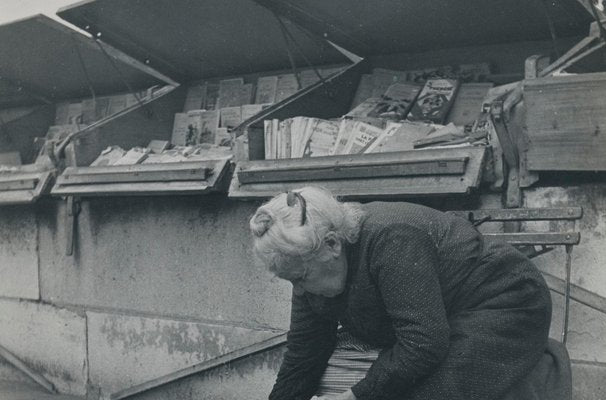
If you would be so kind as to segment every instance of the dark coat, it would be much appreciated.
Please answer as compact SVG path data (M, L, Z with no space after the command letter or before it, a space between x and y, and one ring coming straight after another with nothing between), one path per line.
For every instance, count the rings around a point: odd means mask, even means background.
M307 293L300 296L293 295L288 349L269 400L309 399L315 392L328 360L334 348L338 323L359 339L384 349L365 376L352 390L359 400L398 399L499 399L532 369L545 349L551 317L551 302L549 292L541 275L529 260L508 244L485 238L467 221L426 207L407 203L371 203L363 206L366 213L358 242L346 248L348 265L347 287L344 293L332 300Z

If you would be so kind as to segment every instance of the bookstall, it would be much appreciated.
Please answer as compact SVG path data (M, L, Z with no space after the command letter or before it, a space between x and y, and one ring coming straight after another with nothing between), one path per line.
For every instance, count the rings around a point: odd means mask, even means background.
M288 104L269 110L239 127L239 133L248 145L247 158L237 164L229 195L238 198L267 197L300 185L304 174L307 182L322 185L345 197L368 198L461 194L473 192L484 180L495 188L507 188L507 207L519 206L520 189L537 181L537 165L530 161L534 152L547 151L552 157L555 152L533 136L531 119L540 118L533 110L532 88L538 87L538 105L543 98L540 78L525 85L529 112L522 107L503 110L503 102L516 96L524 79L522 72L512 73L485 61L498 52L511 52L521 66L525 63L528 74L546 67L550 58L537 56L528 41L551 39L553 47L546 53L569 47L588 27L591 17L576 1L554 3L544 8L539 4L515 2L497 10L482 2L453 9L445 4L385 1L380 4L306 1L294 3L269 0L258 0L260 4L364 58L363 66L326 81L322 88L302 93ZM460 157L466 160L455 173L445 168L418 168L417 162L431 160L437 165L450 165L450 161ZM432 25L431 35L413 28L418 17L441 22ZM349 15L367 15L369 20L360 22ZM326 104L335 92L340 99L330 106ZM552 114L565 118L560 110L551 110ZM502 64L515 63L500 55ZM455 54L447 48L458 48L461 54ZM340 13L347 8L352 14Z
M322 40L309 36L288 21L284 21L266 9L248 1L232 0L218 6L212 2L191 4L187 2L153 1L132 2L100 1L86 2L58 12L60 16L152 68L182 84L185 97L171 116L171 127L165 130L163 150L140 149L128 165L121 165L112 147L108 148L94 160L90 159L74 168L67 168L58 179L52 194L77 196L112 195L200 194L210 191L227 190L221 182L229 169L234 149L230 130L265 109L281 103L298 91L339 70L347 59L337 50ZM297 43L298 53L286 51L285 40ZM112 132L120 132L121 136L131 134L123 127L111 127ZM128 155L128 148L119 148L117 156ZM157 15L167 15L159 21Z
M128 80L130 89L140 90L162 82L160 76L109 47L100 47L83 35L45 16L40 15L0 26L0 50L4 56L0 62L2 93L0 100L2 135L0 143L0 204L19 204L35 202L42 194L47 194L54 178L65 164L63 151L56 151L71 141L70 135L81 134L87 131L94 120L83 121L81 117L82 101L69 103L68 99L79 99L92 94L108 100L110 94L128 89L118 77ZM125 107L119 110L122 115L130 111ZM141 104L133 104L129 110L139 108ZM28 46L21 46L24 40L28 42ZM141 97L142 103L149 100ZM79 119L74 119L77 112Z

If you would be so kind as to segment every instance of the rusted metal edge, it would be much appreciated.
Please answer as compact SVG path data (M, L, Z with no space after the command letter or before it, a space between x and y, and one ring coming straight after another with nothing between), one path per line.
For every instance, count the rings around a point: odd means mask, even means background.
M504 221L519 221L564 220L574 220L579 219L583 216L583 211L582 207L558 207L556 208L530 208L496 209L485 209L462 211L449 211L449 213L468 219L473 222L482 220L499 222Z
M234 351L218 357L192 366L151 380L114 393L110 395L110 400L120 400L167 384L194 374L205 372L222 366L229 363L278 347L286 343L287 334L284 333L266 340Z

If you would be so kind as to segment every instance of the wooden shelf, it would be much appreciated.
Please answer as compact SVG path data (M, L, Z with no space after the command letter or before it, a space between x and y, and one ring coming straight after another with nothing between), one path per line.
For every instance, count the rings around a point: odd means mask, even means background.
M229 167L229 160L215 160L211 161L203 161L155 164L144 164L121 166L93 167L69 167L57 178L57 182L51 191L51 195L64 196L81 196L85 197L100 196L164 195L187 194L203 194L219 190L219 186Z
M55 173L54 169L49 171L31 172L6 172L0 173L0 205L30 204L36 201L42 194L46 193L47 189L50 184Z
M486 152L486 147L463 147L459 148L431 149L386 153L278 160L260 160L237 163L229 192L229 197L245 199L271 197L279 193L306 185L317 185L325 187L336 195L352 198L406 197L451 194L466 194L479 186Z

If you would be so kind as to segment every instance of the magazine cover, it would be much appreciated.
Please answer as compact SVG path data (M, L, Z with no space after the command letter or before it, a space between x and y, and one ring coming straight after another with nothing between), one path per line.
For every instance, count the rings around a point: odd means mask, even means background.
M443 124L453 103L459 84L457 80L449 79L430 79L425 84L421 92L417 98L408 116L410 120L433 122L439 124Z

